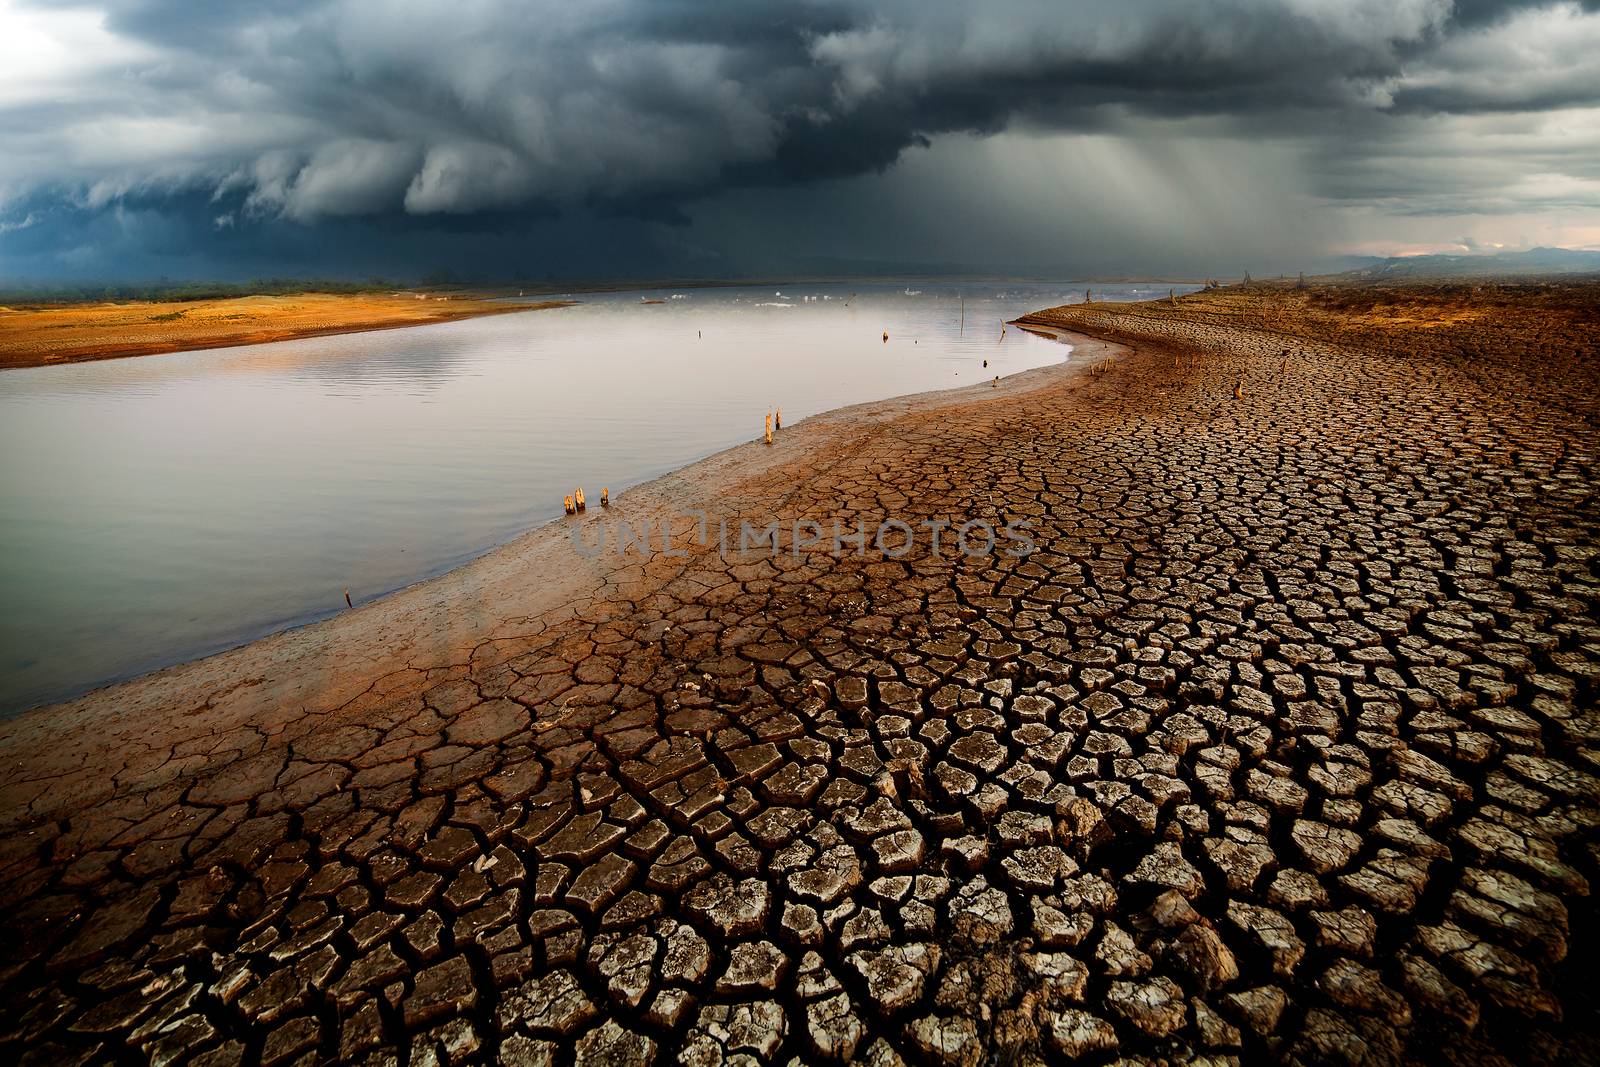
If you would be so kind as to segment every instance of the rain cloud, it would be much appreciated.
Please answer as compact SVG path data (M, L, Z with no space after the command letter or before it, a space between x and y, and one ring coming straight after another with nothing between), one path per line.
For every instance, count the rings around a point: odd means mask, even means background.
M1015 218L1048 216L1047 241L1011 243L1019 262L1046 264L1049 247L1072 246L1071 266L1118 261L1119 249L1149 247L1132 269L1181 269L1229 235L1177 213L1183 185L1255 160L1248 184L1283 183L1276 195L1250 194L1276 238L1249 248L1270 259L1431 242L1476 228L1484 239L1600 241L1600 12L1594 3L1452 0L1215 0L1211 3L1008 0L986 3L821 0L787 5L661 0L514 3L507 0L302 0L272 5L151 0L34 4L0 1L0 275L100 272L155 270L195 273L230 260L312 274L471 261L502 271L608 274L785 269L783 255L758 241L776 214L814 210L799 240L803 252L998 265L1009 253L999 242L911 233L913 221L843 225L854 204L902 200L969 208L990 219L997 194ZM1132 176L1151 198L1120 234L1088 222L1115 194L1116 175L1083 168L1098 155L1119 168L1157 167L1181 157L1184 172ZM980 154L1005 169L986 142L1044 154L1079 180L1055 188L963 165ZM583 233L608 242L609 255L584 246Z

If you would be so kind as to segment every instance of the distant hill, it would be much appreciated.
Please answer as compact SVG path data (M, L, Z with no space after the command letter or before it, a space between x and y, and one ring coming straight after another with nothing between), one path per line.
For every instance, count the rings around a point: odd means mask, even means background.
M1333 277L1343 280L1363 280L1563 275L1580 274L1600 274L1600 252L1557 248L1536 248L1525 251L1492 254L1426 255L1373 259Z

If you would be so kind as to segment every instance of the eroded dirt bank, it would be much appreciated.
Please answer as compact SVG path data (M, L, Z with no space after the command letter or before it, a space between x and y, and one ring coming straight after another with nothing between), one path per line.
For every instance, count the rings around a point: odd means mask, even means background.
M992 390L867 406L787 430L773 449L745 445L588 513L585 527L700 508L730 523L1027 520L1041 551L1025 559L916 550L901 559L803 556L579 556L563 537L537 533L455 573L348 615L0 725L6 966L1 1026L9 1052L50 1060L511 1062L992 1061L1206 1055L1344 1062L1555 1060L1591 1052L1595 1020L1581 989L1596 852L1600 576L1595 489L1597 362L1593 289L1368 293L1228 290L1157 305L1069 307L1032 320L1121 342L1105 372L1033 371Z

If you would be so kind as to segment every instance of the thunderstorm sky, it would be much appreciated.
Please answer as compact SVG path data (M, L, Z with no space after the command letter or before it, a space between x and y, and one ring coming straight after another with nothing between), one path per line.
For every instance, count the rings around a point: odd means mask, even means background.
M0 282L299 276L603 279L867 271L902 265L1015 273L1229 275L1327 268L1345 256L1600 245L1600 3L1469 0L1038 0L743 3L649 0L546 2L381 0L0 2Z

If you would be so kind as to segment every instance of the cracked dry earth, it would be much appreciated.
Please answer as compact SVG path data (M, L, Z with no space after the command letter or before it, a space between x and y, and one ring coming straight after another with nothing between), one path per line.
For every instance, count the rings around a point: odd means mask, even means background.
M1588 894L1600 867L1600 657L1594 290L1358 294L1230 289L1164 305L1062 308L1032 320L1123 342L1104 373L1053 373L1019 394L957 394L754 472L722 496L728 520L1027 519L1041 550L1027 559L932 557L925 543L903 560L691 555L619 561L598 592L435 657L349 666L359 685L256 708L253 721L213 724L213 696L170 715L171 746L62 771L24 729L4 735L4 965L0 1055L9 1062L528 1064L975 1063L1210 1059L1349 1063L1559 1061L1594 1057L1597 1017L1583 969L1597 942ZM21 717L78 715L54 750L96 729L89 712L51 709Z

